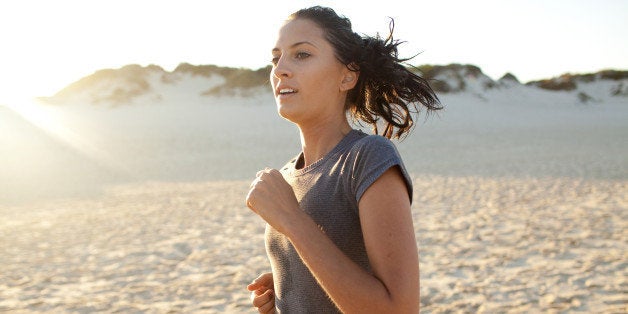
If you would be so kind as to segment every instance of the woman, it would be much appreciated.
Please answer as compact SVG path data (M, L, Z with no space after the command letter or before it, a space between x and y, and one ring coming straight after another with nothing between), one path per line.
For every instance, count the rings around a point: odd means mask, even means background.
M349 20L324 7L312 7L293 13L281 27L272 54L273 69L270 76L279 114L297 125L300 131L302 152L280 170L266 169L258 172L246 199L247 206L267 222L266 247L273 273L263 274L247 287L252 293L252 302L259 312L364 313L417 313L419 309L419 261L411 214L412 184L397 150L389 139L404 137L412 126L411 106L422 105L429 111L440 109L436 95L425 81L405 68L397 57L397 42L392 40L392 34L386 39L362 37L353 32ZM384 125L383 136L366 134L351 128L347 113L354 119L371 124L377 135L379 125Z

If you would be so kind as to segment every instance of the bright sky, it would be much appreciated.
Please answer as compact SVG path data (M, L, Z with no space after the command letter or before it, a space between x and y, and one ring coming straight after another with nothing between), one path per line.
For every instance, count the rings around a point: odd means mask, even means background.
M422 52L412 63L416 65L429 64L469 63L479 66L488 75L496 80L508 71L524 82L554 76L568 72L576 73L593 72L608 68L628 70L628 0L468 0L410 1L390 0L370 2L348 0L314 1L281 0L277 1L235 0L224 1L98 0L8 0L0 2L0 104L18 96L49 96L69 84L100 69L115 68L134 63L143 65L156 64L170 71L182 62L258 69L267 65L277 28L287 15L299 8L319 4L332 7L352 20L355 31L372 35L377 32L384 34L387 30L389 16L396 20L396 38L407 41L401 48L401 56L408 56Z

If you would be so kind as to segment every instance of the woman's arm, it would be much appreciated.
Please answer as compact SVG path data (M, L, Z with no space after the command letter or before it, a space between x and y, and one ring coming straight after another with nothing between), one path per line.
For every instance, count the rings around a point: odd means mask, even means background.
M374 274L370 274L346 256L322 231L307 214L298 209L296 199L292 201L287 190L274 194L269 192L275 188L287 185L277 170L267 171L259 176L247 198L248 205L274 227L288 237L302 259L317 280L341 311L348 313L419 313L419 263L407 189L400 171L397 166L388 170L371 185L363 195L359 203L360 216L366 249ZM274 195L275 203L267 199L268 195Z

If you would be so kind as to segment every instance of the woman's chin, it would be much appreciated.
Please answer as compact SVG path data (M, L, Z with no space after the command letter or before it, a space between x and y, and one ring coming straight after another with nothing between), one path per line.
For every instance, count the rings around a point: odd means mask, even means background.
M297 123L298 119L298 115L299 116L294 107L286 105L287 104L277 104L277 106L278 114L283 118L294 123Z

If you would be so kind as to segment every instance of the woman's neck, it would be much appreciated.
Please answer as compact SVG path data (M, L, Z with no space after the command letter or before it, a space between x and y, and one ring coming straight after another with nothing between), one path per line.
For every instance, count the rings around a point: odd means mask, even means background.
M299 126L304 162L304 168L322 158L334 148L352 129L346 119L337 123L326 123L307 127Z

